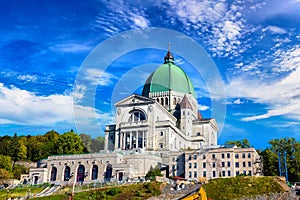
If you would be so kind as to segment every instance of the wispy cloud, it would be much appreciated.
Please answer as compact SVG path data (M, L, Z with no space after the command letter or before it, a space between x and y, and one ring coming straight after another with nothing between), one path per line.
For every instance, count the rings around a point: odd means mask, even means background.
M276 70L283 78L279 79L281 80L276 79L269 83L264 80L257 78L256 79L252 77L245 75L238 77L232 78L227 85L227 96L231 98L246 98L250 99L255 103L259 103L265 105L267 109L266 113L260 114L255 114L252 116L242 118L242 120L247 121L251 121L261 119L265 119L274 116L283 116L297 120L299 120L300 116L300 62L299 58L300 54L300 47L297 45L288 50L284 51L277 52L274 61L278 66Z
M114 82L112 80L117 78L116 76L110 73L106 72L101 69L95 68L88 68L84 71L85 73L84 79L89 81L91 85L96 85L105 86L110 85Z
M85 44L73 43L65 43L63 44L57 44L53 46L52 46L48 49L52 49L50 50L56 51L68 53L78 53L90 51L93 48L90 46Z
M29 82L34 82L39 78L35 75L31 75L27 74L25 75L21 75L17 76L17 80L18 79L22 81Z
M101 29L102 29L106 32L108 36L111 36L121 32L122 31L128 30L130 28L146 28L150 26L151 26L151 24L143 9L141 8L137 8L136 6L130 5L130 2L119 0L115 1L105 2L106 9L108 9L109 13L107 17L103 17L103 15L99 15L96 20L95 23L91 24L92 28Z
M288 32L284 29L277 26L270 26L272 25L268 26L267 27L262 29L263 32L268 31L269 31L273 34L284 34Z
M173 16L175 11L177 18L185 25L187 33L192 29L198 32L200 38L204 39L203 35L205 36L205 40L201 42L208 41L208 48L213 52L213 56L227 57L239 55L240 53L245 51L249 45L241 45L245 42L244 38L256 29L245 22L243 14L245 7L241 2L233 2L229 4L225 1L219 1L215 2L206 0L202 1L178 0L169 0L168 2L171 8L168 14Z

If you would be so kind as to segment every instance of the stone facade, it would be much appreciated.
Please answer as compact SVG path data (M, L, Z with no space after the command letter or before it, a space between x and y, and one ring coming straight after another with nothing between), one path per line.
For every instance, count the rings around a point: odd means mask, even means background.
M196 180L201 177L213 178L234 176L243 173L251 176L260 174L257 163L259 157L254 148L240 149L242 148L217 146L218 127L214 118L203 118L198 109L198 105L192 83L182 69L175 65L173 56L168 51L164 65L160 66L147 80L143 90L143 96L134 94L116 103L116 124L106 126L105 135L105 150L98 153L73 155L51 156L39 162L38 168L30 170L30 175L32 183L48 182L61 185L77 182L84 184L95 182L112 181L123 181L134 178L144 177L151 167L159 166L165 176L180 176L192 180Z
M227 177L231 177L239 175L258 176L262 175L261 172L261 166L260 157L254 148L239 148L235 146L232 147L220 146L204 149L200 149L196 151L189 151L185 152L186 163L185 164L185 177L190 180L198 180L200 176L206 178L207 180L216 178Z

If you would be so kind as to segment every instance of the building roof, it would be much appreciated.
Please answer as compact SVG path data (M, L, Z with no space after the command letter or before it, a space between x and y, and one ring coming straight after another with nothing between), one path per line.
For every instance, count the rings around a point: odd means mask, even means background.
M170 91L170 90L186 94L192 94L196 99L194 88L189 78L182 68L174 64L174 59L170 51L169 50L167 54L164 58L164 64L159 67L150 75L145 84L143 90L142 95L148 97L149 93L162 92Z
M180 103L181 108L188 108L192 109L192 107L186 95L185 95L182 100L181 105Z

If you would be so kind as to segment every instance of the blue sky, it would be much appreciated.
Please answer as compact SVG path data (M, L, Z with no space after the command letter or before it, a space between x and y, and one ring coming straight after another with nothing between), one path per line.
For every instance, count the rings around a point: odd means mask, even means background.
M61 133L74 129L80 133L84 132L93 136L103 135L105 125L114 123L114 102L133 93L140 93L144 82L150 73L162 63L167 50L167 43L171 42L171 49L174 53L175 63L183 68L190 77L195 87L199 103L199 108L205 117L225 118L220 123L219 143L246 138L257 148L266 148L268 140L283 137L295 137L299 142L300 136L300 44L300 0L292 0L282 1L278 0L220 1L169 0L155 1L52 1L1 1L0 30L0 135L11 135L16 132L20 135L30 135L42 134L53 129ZM179 41L171 41L172 35L163 35L153 42L152 46L141 40L120 39L124 32L130 37L135 30L142 32L155 27L173 31L191 39L206 51L201 53L190 46L186 47ZM209 61L214 61L217 70L209 67L203 69L218 75L217 83L223 86L224 96L218 94L219 88L213 90L211 76L199 74L191 59L184 55L194 52L204 61L198 65L205 67ZM104 67L90 61L99 48L103 54L103 63L111 59ZM213 102L217 102L226 108L226 113L218 111ZM110 44L107 48L102 44ZM209 58L204 58L207 52ZM91 64L87 69L86 63Z

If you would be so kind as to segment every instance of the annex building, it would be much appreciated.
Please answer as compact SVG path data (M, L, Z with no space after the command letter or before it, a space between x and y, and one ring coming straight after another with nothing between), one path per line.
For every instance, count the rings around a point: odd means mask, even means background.
M95 182L112 181L122 181L145 176L151 167L159 166L165 177L178 176L191 180L196 180L200 177L211 179L219 177L229 177L244 174L257 177L261 173L259 156L254 148L238 148L234 146L221 146L217 145L218 126L214 118L204 118L199 111L193 84L183 69L174 64L174 58L169 50L164 58L164 64L160 66L150 75L146 81L141 95L134 94L116 103L116 120L114 125L107 125L105 132L105 149L97 153L74 155L50 156L46 159L39 162L38 167L30 170L29 181L34 184L48 182L61 185L77 182L84 184Z

